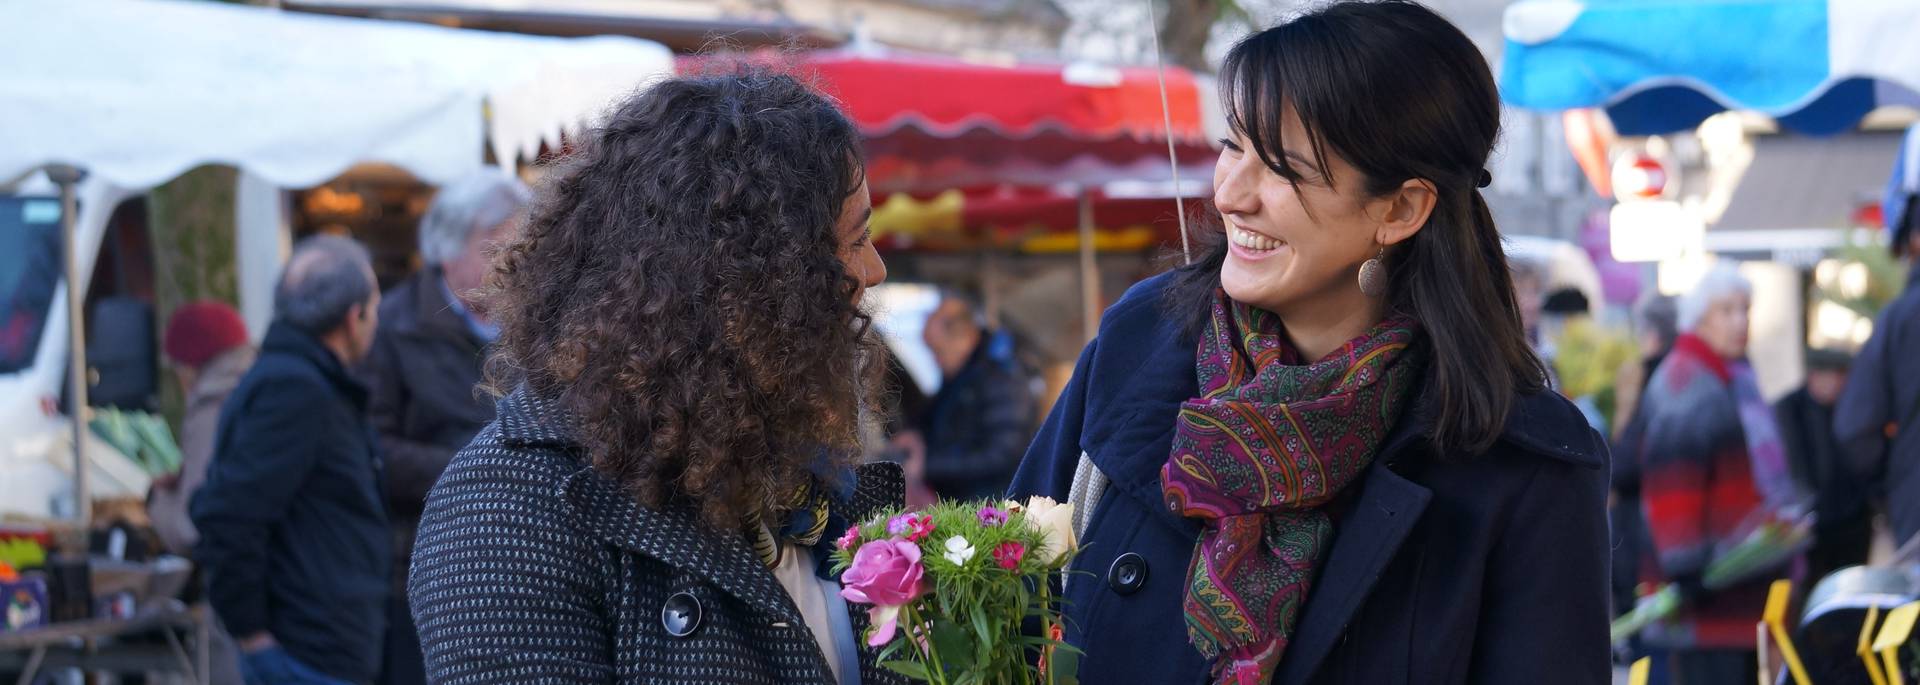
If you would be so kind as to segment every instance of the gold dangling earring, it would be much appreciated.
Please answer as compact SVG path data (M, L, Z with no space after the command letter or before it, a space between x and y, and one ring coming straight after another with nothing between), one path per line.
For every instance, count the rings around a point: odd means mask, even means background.
M1383 260L1384 256L1384 246L1380 251L1375 257L1364 262L1358 271L1358 282L1359 288L1363 294L1369 297L1381 297L1386 293L1387 279Z

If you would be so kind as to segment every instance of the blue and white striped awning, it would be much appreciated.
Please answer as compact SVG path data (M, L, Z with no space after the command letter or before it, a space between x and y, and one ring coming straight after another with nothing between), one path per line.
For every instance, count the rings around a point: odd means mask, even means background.
M1617 131L1626 135L1648 135L1692 128L1712 114L1729 109L1748 110L1772 116L1788 128L1808 134L1832 134L1850 129L1869 111L1888 104L1920 105L1920 0L1522 0L1508 8L1504 17L1505 47L1501 89L1507 103L1543 111L1604 106Z

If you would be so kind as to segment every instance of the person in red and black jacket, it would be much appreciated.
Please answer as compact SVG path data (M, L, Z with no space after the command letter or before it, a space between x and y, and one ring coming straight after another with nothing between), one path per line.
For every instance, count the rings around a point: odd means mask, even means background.
M1643 504L1652 545L1643 556L1643 580L1677 585L1684 603L1675 619L1648 628L1647 645L1672 650L1673 681L1682 684L1751 682L1755 678L1754 627L1761 617L1771 580L1787 573L1785 568L1718 590L1707 590L1700 580L1716 553L1739 541L1770 511L1790 511L1806 503L1791 478L1777 425L1746 361L1751 285L1729 265L1716 266L1678 305L1679 339L1648 383L1641 407L1645 433L1639 448Z

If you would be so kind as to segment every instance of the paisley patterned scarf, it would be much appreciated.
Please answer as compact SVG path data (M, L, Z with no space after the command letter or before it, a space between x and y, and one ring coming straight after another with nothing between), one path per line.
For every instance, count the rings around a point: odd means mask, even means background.
M1191 643L1213 661L1215 683L1262 684L1270 681L1290 640L1334 526L1322 508L1369 466L1379 445L1398 418L1419 365L1406 351L1416 336L1417 325L1402 316L1387 319L1318 362L1307 364L1286 339L1277 315L1234 302L1217 291L1210 323L1196 355L1201 396L1182 404L1169 458L1162 471L1163 491L1171 511L1204 523L1189 569L1184 611Z

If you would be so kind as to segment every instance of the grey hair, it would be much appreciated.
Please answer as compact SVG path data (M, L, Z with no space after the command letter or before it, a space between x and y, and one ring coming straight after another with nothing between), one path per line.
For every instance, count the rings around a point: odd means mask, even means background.
M278 319L310 335L320 336L336 329L344 323L354 305L367 303L376 287L368 251L357 242L344 237L321 235L304 240L296 247L283 272L275 292L275 311Z
M1723 297L1737 293L1752 296L1752 283L1730 262L1720 261L1710 268L1693 289L1678 299L1676 315L1678 330L1682 332L1693 332L1713 302Z
M1675 298L1655 291L1648 291L1633 305L1632 316L1634 327L1641 332L1650 332L1657 336L1663 349L1672 345L1678 334L1677 309Z
M500 225L523 212L532 200L532 193L526 185L510 173L498 167L488 167L451 182L440 189L422 220L418 230L419 249L423 259L428 265L440 265L459 257L474 232Z

